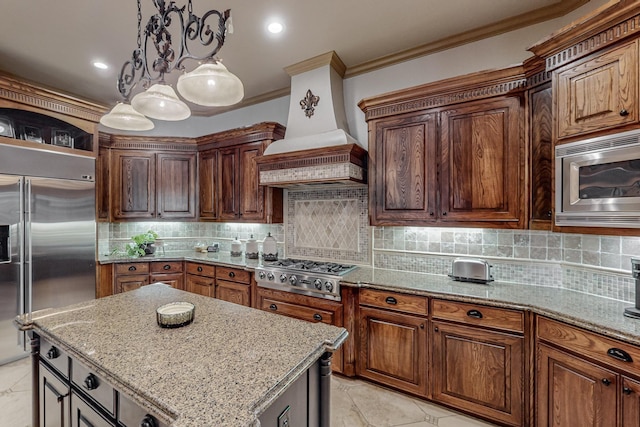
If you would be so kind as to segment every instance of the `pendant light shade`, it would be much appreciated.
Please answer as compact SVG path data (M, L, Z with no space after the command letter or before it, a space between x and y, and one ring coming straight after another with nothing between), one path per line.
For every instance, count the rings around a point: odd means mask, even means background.
M146 117L138 112L130 105L119 102L111 111L100 119L100 123L105 126L121 130L140 131L150 130L154 128L154 123Z
M220 62L202 64L194 70L179 77L177 84L177 88L180 94L187 100L196 104L204 106L227 106L235 104L241 101L244 96L244 88L242 83L239 78L227 70L227 68Z
M176 121L183 120L189 117L191 113L189 107L182 101L177 96L175 92L170 86L163 84L155 84L148 89L134 96L131 101L131 106L140 113L148 117L161 120L172 121Z

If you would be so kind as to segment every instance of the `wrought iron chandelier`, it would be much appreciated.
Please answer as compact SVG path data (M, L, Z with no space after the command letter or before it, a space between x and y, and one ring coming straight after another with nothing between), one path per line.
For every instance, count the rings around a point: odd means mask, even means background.
M175 70L183 71L177 82L178 93L186 100L202 106L229 106L241 101L244 95L243 83L224 66L216 55L224 44L227 33L232 33L230 10L223 11L209 10L200 17L193 13L192 0L182 7L176 6L175 1L152 0L157 12L151 16L143 30L142 21L141 0L137 0L137 21L138 25L137 46L130 59L123 64L117 80L117 87L124 100L120 102L107 114L100 119L100 123L109 127L124 130L150 130L155 126L149 118L172 121L186 119L192 114L186 103L179 99L172 87L165 83L164 76ZM191 72L186 72L185 60L201 61L201 65ZM212 49L204 56L192 55L192 49L199 46ZM144 89L130 99L132 92L140 83ZM177 35L180 39L174 40L172 35Z

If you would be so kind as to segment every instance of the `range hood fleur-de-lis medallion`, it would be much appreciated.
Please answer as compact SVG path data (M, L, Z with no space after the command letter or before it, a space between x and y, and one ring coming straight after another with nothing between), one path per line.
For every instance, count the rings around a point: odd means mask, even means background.
M320 97L313 94L310 89L308 89L305 97L300 101L300 105L304 112L306 117L310 118L314 115L315 107L319 104Z

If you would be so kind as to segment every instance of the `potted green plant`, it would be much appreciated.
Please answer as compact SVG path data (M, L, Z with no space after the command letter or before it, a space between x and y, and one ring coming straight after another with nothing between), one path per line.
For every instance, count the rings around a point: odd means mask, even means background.
M158 234L152 230L148 230L147 232L141 234L135 235L131 238L132 242L127 243L126 248L127 255L132 256L141 256L150 255L155 252L155 246L152 244L157 240Z

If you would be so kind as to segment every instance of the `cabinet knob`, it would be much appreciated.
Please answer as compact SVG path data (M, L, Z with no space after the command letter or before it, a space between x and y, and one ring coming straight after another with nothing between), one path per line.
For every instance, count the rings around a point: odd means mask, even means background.
M425 325L424 324L420 324L420 329L424 329L425 327Z
M632 392L631 388L627 387L623 387L623 390L622 390L625 395L630 395Z
M628 110L624 109L623 109L619 112L620 116L624 117L629 115L629 114Z
M134 266L131 266L127 269L130 271L135 271L138 269Z
M269 309L273 311L276 311L277 309L277 305L275 304L270 304Z
M395 305L397 304L397 300L393 297L388 296L385 300L386 303L391 305Z
M441 215L446 216L447 214L447 212L445 211L441 213L443 214Z
M432 211L430 211L429 214L430 216L434 216L436 214Z
M56 347L52 346L48 351L46 354L47 359L54 359L58 358L60 354L59 351Z
M439 332L439 328L438 327L434 327L434 331L437 332Z
M164 265L163 268L165 270L170 270L171 268L171 266L167 264L168 265Z
M145 415L145 417L141 420L140 425L140 427L157 427L157 424L154 418L150 415Z
M229 272L229 277L234 278L235 276L235 272Z
M609 386L611 383L611 382L608 378L604 378L601 380L602 382L605 386Z
M313 319L317 321L321 321L323 319L321 315L317 313L316 312L313 316Z
M198 266L197 269L198 272L202 272L203 270L204 269L200 266Z
M84 385L87 390L93 390L97 388L98 388L99 384L98 379L93 374L89 374L85 379L84 381Z

